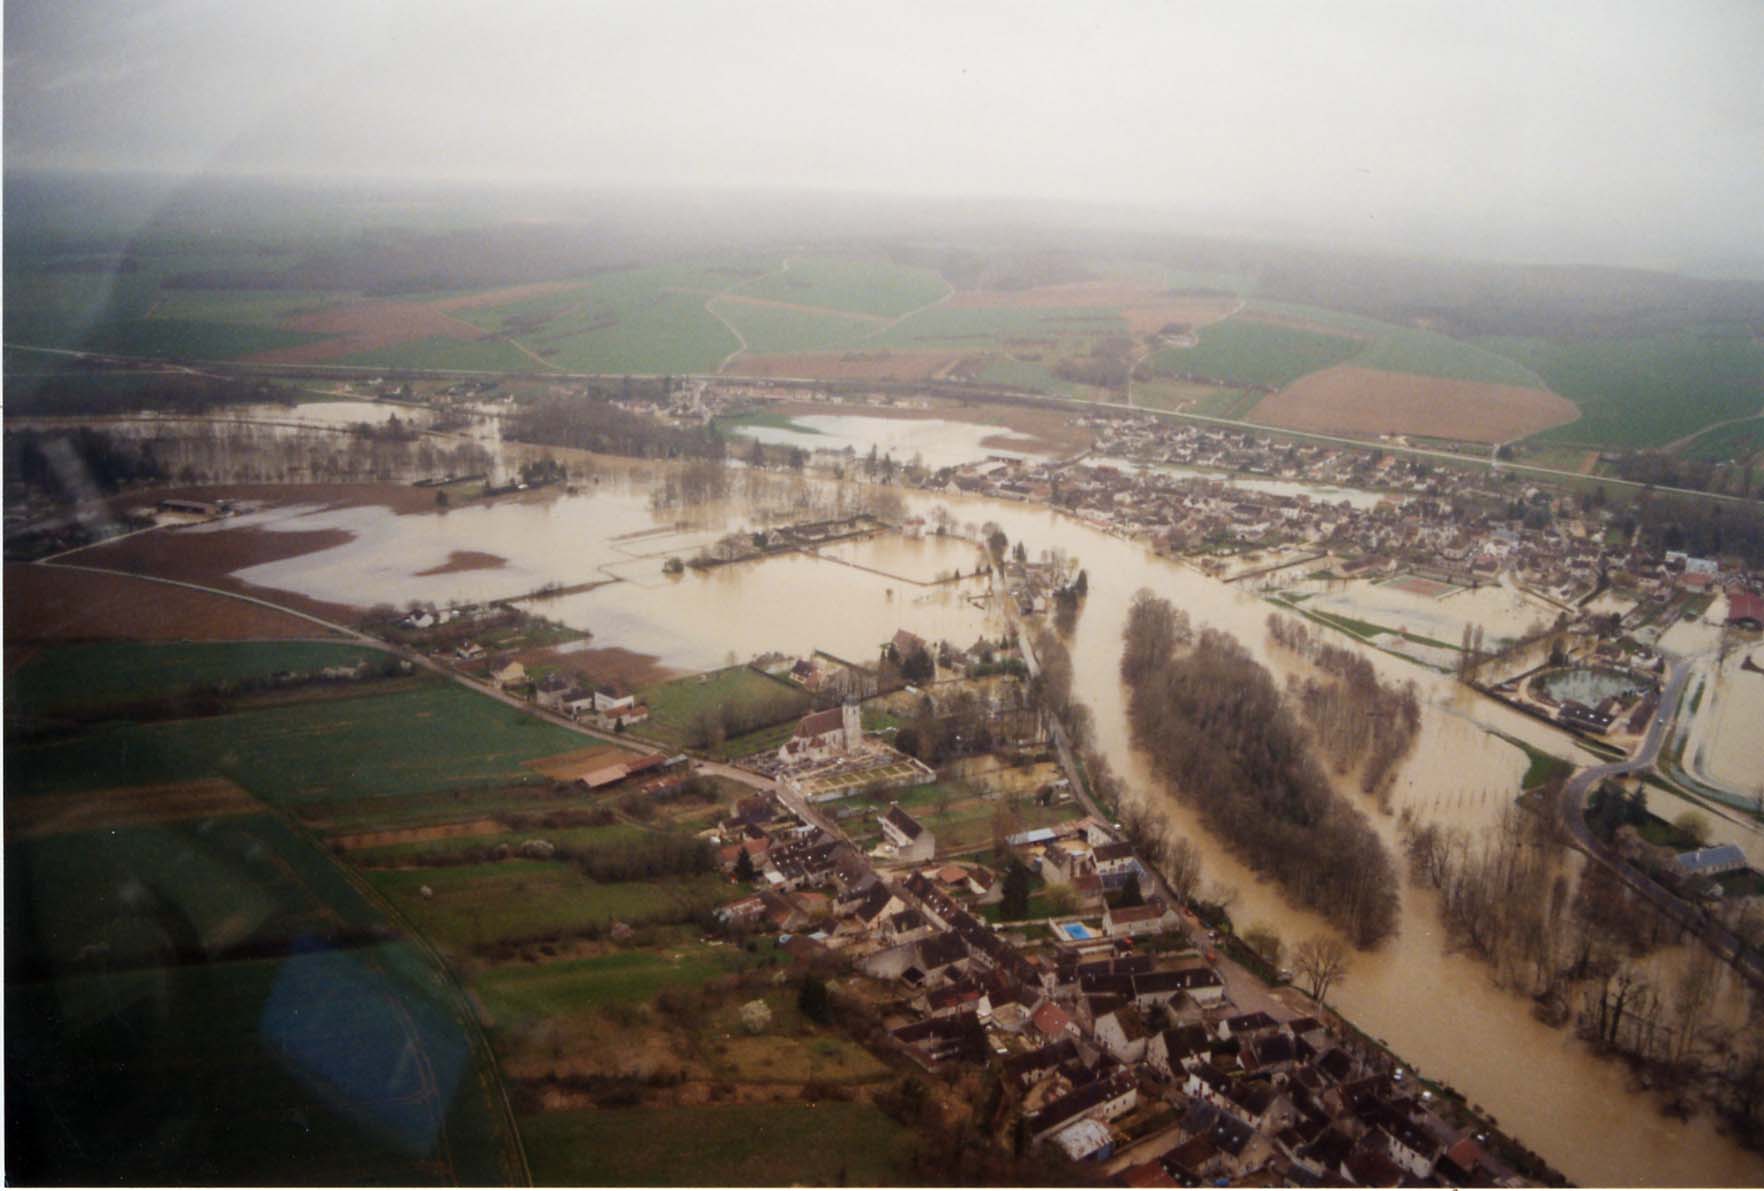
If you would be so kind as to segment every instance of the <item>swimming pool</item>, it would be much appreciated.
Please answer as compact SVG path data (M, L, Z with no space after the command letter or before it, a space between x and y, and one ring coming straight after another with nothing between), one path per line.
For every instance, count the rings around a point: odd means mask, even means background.
M1072 922L1058 925L1057 930L1071 940L1086 940L1099 937L1081 923Z

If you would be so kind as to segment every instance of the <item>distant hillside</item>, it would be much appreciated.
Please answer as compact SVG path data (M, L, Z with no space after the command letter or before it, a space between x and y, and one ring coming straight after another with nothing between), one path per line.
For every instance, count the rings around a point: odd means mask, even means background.
M1196 240L1175 245L1163 256L1173 268L1242 276L1252 296L1354 312L1389 322L1430 328L1457 337L1510 335L1554 339L1636 336L1668 333L1694 324L1737 323L1764 332L1764 282L1711 281L1645 270L1573 265L1523 265L1389 257L1301 248Z

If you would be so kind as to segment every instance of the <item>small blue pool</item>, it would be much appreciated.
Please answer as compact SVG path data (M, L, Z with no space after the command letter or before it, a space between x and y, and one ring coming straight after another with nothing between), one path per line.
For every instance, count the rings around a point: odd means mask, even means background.
M1096 934L1079 922L1061 924L1058 928L1059 932L1065 935L1069 940L1085 940L1097 937Z

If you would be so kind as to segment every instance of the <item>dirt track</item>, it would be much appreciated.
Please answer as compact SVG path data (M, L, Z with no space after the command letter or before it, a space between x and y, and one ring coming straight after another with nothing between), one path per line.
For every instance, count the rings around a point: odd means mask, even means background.
M1360 435L1401 434L1486 443L1505 442L1576 419L1579 409L1565 398L1547 391L1382 371L1342 365L1313 373L1258 403L1249 416L1252 422L1289 429Z

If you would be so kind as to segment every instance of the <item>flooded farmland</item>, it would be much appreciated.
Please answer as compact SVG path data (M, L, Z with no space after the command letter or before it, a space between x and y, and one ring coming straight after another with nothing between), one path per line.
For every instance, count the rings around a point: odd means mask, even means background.
M916 459L933 469L970 463L992 456L1030 458L1023 450L1010 448L1010 432L1001 428L935 418L896 419L846 415L796 415L790 421L801 429L764 425L742 425L735 432L771 445L797 446L807 451L849 452L863 457L873 449L883 456L892 455L897 463L906 464Z
M754 530L798 509L824 514L849 502L852 488L813 478L780 485L770 476L732 473L730 497L693 506L655 499L666 468L596 459L592 481L576 493L401 515L377 506L272 508L205 532L255 525L260 531L330 528L352 535L346 543L239 571L236 577L261 586L344 603L471 600L617 580L531 605L539 612L595 634L595 647L622 647L688 670L772 650L825 652L867 663L897 627L963 644L1003 629L984 597L984 581L936 582L944 572L972 570L977 554L969 543L892 536L825 547L820 558L796 552L666 577L662 562L692 553L727 533ZM1597 1060L1569 1034L1533 1021L1528 1000L1497 988L1482 964L1448 952L1432 897L1405 887L1400 935L1375 953L1358 955L1331 1002L1430 1076L1450 1082L1576 1181L1630 1186L1689 1181L1711 1185L1756 1184L1764 1165L1717 1134L1705 1116L1684 1124L1660 1115L1654 1100L1627 1092L1624 1068ZM944 505L958 526L995 522L1033 555L1058 547L1089 570L1091 590L1071 639L1076 692L1094 711L1098 743L1126 780L1181 832L1202 841L1207 881L1236 889L1233 917L1241 924L1269 923L1291 944L1328 928L1236 862L1154 778L1129 740L1118 668L1121 626L1134 591L1147 586L1189 612L1194 621L1229 631L1282 676L1298 664L1267 639L1267 601L1040 506L955 496L901 493L907 511L928 516ZM1421 738L1394 780L1393 809L1471 829L1489 822L1509 803L1528 761L1521 751L1489 734L1492 728L1564 757L1577 757L1565 736L1471 692L1443 676L1375 651L1367 654L1383 679L1417 682L1424 705ZM458 551L495 555L503 565L431 574ZM1387 842L1395 844L1396 821L1351 792ZM1479 599L1511 600L1512 591L1485 588ZM1444 621L1432 627L1447 641L1456 635Z

